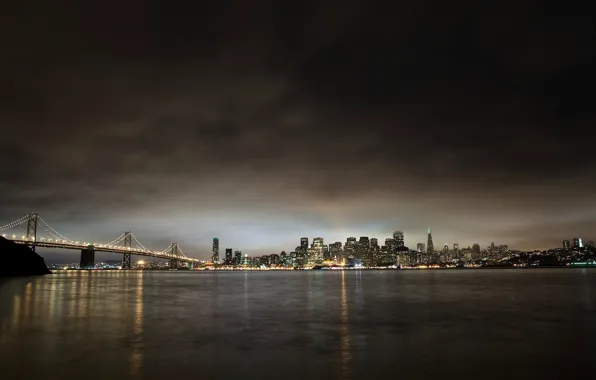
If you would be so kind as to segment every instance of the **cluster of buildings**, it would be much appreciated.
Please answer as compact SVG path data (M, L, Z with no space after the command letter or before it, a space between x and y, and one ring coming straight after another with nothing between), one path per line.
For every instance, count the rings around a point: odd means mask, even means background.
M232 266L273 267L293 267L300 268L321 265L346 265L360 267L375 267L408 266L423 264L434 264L464 262L471 262L485 260L496 261L501 259L509 253L508 245L497 245L493 243L482 251L479 244L464 248L460 248L458 243L453 243L452 247L445 245L441 248L435 249L430 229L429 228L426 243L418 243L415 250L406 246L403 231L394 231L393 237L385 239L381 244L377 238L370 238L366 236L357 237L348 237L345 242L334 242L326 245L322 237L316 237L310 242L308 237L302 237L298 246L288 254L284 250L279 254L274 254L255 257L249 257L240 251L226 248L224 257L220 259L218 238L213 238L212 256L211 260L214 265Z
M562 248L565 250L575 250L586 247L594 247L594 243L593 241L589 241L584 245L582 238L577 237L572 239L572 241L568 240L563 240L562 243Z

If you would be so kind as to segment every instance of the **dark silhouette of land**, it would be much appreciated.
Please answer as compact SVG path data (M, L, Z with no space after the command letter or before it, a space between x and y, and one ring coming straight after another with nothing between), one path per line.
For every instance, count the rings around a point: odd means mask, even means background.
M28 246L17 244L2 237L0 237L0 277L25 276L29 276L51 274L51 272L47 267L43 258L33 251Z

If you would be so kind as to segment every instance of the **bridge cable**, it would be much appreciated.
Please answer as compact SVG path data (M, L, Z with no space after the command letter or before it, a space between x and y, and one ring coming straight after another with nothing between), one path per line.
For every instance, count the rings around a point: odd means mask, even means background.
M77 243L73 240L66 237L58 232L53 228L40 216L38 216L38 220L42 222L48 229L47 231L55 237L59 237L62 240L69 241L67 242L72 243L76 244Z
M26 215L26 216L20 218L12 222L0 227L0 231L2 231L10 229L22 224L28 220L29 216L30 215Z

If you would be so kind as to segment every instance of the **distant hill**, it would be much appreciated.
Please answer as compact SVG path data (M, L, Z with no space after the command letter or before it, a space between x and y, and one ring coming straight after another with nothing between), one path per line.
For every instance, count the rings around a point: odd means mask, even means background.
M51 274L50 270L47 267L43 258L34 252L28 247L24 245L17 244L0 236L0 277L21 276L29 276Z

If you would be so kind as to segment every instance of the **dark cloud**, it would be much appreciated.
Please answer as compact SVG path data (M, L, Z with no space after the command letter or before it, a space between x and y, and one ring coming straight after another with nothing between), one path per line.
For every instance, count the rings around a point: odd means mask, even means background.
M596 212L593 206L594 181L594 29L588 12L571 5L513 1L495 3L415 1L384 5L355 1L329 2L219 1L183 6L111 1L62 7L40 1L25 6L16 3L1 16L0 37L5 59L0 62L1 194L0 216L7 221L33 209L47 215L69 233L100 240L115 237L126 227L144 234L153 245L179 238L200 256L207 257L210 236L221 236L222 243L253 252L291 250L301 235L322 235L333 241L349 235L389 235L394 228L404 229L410 246L423 239L426 226L433 226L437 240L456 240L464 244L494 240L522 248L543 247L573 235L589 236Z

